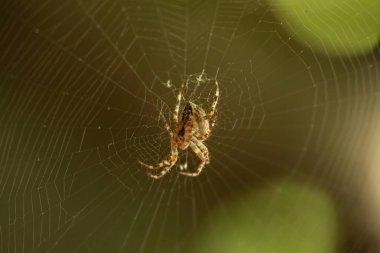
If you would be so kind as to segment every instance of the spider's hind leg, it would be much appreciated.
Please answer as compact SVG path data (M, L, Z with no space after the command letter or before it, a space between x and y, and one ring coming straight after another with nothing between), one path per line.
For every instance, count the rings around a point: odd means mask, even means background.
M156 170L166 166L171 168L177 161L178 157L178 152L177 148L172 146L171 151L171 153L169 159L161 161L160 163L154 166L152 165L147 164L141 161L138 161L140 164L147 168L151 170Z
M191 141L190 141L189 145L199 158L201 161L196 171L197 172L178 172L181 174L186 176L195 177L199 175L202 171L204 167L205 164L208 163L209 160L208 155L208 151L205 153L207 154L202 153L201 148L199 147ZM195 141L196 141L198 145L201 142L194 140ZM202 144L206 150L208 149Z
M164 168L161 172L156 175L150 173L146 173L149 174L147 175L155 179L158 179L165 175L175 164L177 162L178 156L178 152L177 147L173 146L172 146L171 151L170 158L166 160L164 160L158 164L154 166L153 165L149 165L143 162L139 161L140 164L150 170L156 170L161 168L164 167Z
M141 161L138 161L140 164L148 169L152 170L156 170L161 168L165 166L169 166L171 165L170 160L163 160L163 161L156 165L150 165L145 163Z
M196 145L202 152L201 151L201 155L205 160L206 164L209 164L210 162L208 149L203 142L196 139L191 140L196 144ZM197 153L198 157L201 157L198 155ZM203 159L201 158L200 158L201 160Z
M159 173L155 175L156 174L152 174L148 172L147 175L152 178L154 179L158 179L162 177L167 174L170 170L172 166L168 166L166 167Z

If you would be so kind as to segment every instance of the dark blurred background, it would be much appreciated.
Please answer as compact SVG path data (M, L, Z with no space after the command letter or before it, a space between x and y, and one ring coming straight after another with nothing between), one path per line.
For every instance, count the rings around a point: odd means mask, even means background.
M380 112L380 74L379 70L380 4L376 1L308 1L284 0L262 1L89 1L1 1L0 9L0 252L285 252L380 252ZM174 128L172 117L181 82L186 82L183 102L192 101L208 111L213 100L216 79L220 86L217 125L205 145L209 148L211 162L197 178L181 177L179 170L195 170L200 162L191 150L181 151L179 161L166 176L158 180L150 179L138 160L153 164L169 157L170 139L161 119L163 115Z

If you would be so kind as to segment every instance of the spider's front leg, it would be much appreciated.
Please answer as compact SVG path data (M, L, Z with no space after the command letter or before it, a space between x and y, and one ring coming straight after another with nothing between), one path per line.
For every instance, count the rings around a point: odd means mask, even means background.
M177 100L173 116L173 119L175 123L178 123L178 118L179 110L183 94L182 95L185 83L183 82L181 85L180 91L179 92L177 96Z
M194 177L199 175L202 171L206 163L209 163L208 149L207 148L204 144L199 141L195 139L192 139L189 144L193 151L194 151L201 161L201 162L196 171L197 172L178 172L181 174L187 176ZM204 153L202 153L201 149L205 150L204 151ZM194 142L198 144L197 145L195 144L194 143Z
M161 113L161 118L162 118L165 129L167 130L171 138L172 138L173 134L170 129L170 127L165 117L165 115L164 117Z

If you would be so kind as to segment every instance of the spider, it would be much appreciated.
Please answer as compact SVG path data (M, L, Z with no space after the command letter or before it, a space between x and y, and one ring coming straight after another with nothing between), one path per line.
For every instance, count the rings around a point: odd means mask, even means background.
M183 95L184 85L184 81L182 84L177 97L177 101L173 115L173 120L176 126L175 126L174 130L171 130L165 118L163 116L164 125L170 136L171 153L168 159L164 160L155 166L146 164L146 163L139 161L140 164L150 170L156 170L163 168L158 174L152 174L148 172L148 176L155 179L159 179L169 172L171 168L175 165L178 159L178 148L184 150L190 147L201 161L196 171L194 172L178 172L183 175L193 177L198 176L202 171L205 164L209 164L210 161L209 156L208 149L203 142L209 137L216 123L217 117L215 112L219 96L219 86L217 81L215 79L215 86L216 86L214 98L210 111L207 115L204 110L198 105L188 100L179 115L180 106Z

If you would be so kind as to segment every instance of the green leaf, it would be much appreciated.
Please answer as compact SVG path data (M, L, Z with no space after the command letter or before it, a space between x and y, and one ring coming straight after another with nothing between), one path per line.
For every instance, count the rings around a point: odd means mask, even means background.
M342 55L352 55L363 54L369 52L379 43L380 35L380 0L280 0L272 0L271 3L273 10L276 15L287 27L291 33L295 33L297 38L303 43L311 46L312 48L324 53Z
M201 236L198 252L239 253L306 253L333 253L337 252L339 241L337 216L333 204L327 195L317 189L301 184L286 182L280 182L251 193L230 203L211 214Z

